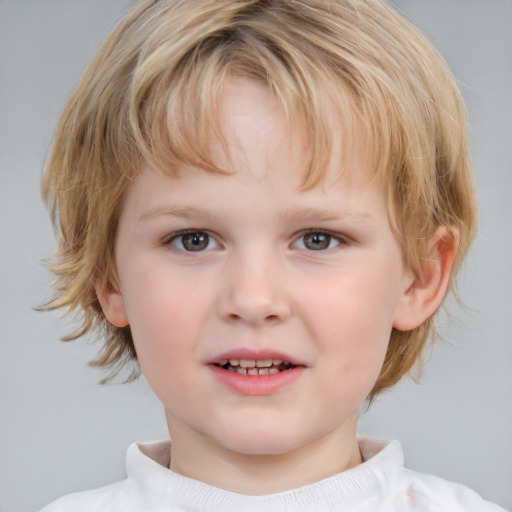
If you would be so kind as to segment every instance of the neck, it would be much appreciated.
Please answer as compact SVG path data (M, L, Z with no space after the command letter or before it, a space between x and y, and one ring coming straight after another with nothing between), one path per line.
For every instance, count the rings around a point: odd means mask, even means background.
M343 428L334 431L305 445L284 453L262 454L247 454L224 447L196 432L192 432L187 426L168 423L172 439L171 448L170 469L177 473L229 491L250 495L262 495L280 492L310 484L352 468L362 463L356 435L357 413L353 419L344 424Z

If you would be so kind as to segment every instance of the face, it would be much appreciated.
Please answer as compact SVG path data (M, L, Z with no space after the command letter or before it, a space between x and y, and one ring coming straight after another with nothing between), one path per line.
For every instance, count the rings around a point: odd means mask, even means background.
M166 409L172 438L200 438L221 449L246 454L280 454L303 448L322 438L348 431L353 438L359 409L380 373L392 327L402 314L402 299L411 279L403 267L400 249L389 226L384 193L370 178L362 152L349 159L334 158L324 181L309 191L301 191L306 159L299 141L290 136L284 118L263 85L240 78L229 83L221 110L221 120L230 154L227 158L220 146L214 149L218 165L230 171L230 175L215 175L185 167L176 179L144 167L127 193L119 224L115 253L120 287L102 302L108 318L118 326L129 323L143 373ZM345 162L350 162L350 182L339 176Z

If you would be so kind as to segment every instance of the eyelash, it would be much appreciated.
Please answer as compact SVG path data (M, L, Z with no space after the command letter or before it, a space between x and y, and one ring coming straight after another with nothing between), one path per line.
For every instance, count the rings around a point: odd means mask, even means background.
M192 252L204 252L213 248L208 249L212 241L218 246L220 245L216 238L204 230L196 229L188 229L174 233L166 238L162 244L172 247L176 251L191 253ZM300 250L304 250L310 252L326 252L348 243L346 237L324 230L312 229L300 233L292 245L292 247L302 242L302 247L299 247ZM195 251L185 247L183 237L189 235L199 235L207 237L206 246ZM314 249L308 248L304 242L307 235L326 236L327 247L323 247L318 249ZM181 247L177 247L173 242L180 241ZM200 246L202 240L198 240L193 244ZM337 244L333 247L329 247L334 240Z
M309 235L317 235L328 237L328 246L324 248L318 249L310 249L306 247L301 247L302 250L306 250L312 252L324 252L329 251L343 245L347 245L347 239L339 234L333 233L329 231L316 229L312 229L301 233L293 245L296 245L300 241L304 242L305 237ZM330 247L332 241L336 241L336 245L334 247Z
M185 252L202 252L207 249L211 242L214 241L218 246L219 244L215 238L206 231L198 229L188 229L178 232L174 233L168 237L163 241L164 245L172 247L175 250ZM204 248L196 251L192 250L187 250L184 245L183 241L183 237L188 235L204 235L208 238L207 246ZM181 240L181 247L178 247L172 243Z

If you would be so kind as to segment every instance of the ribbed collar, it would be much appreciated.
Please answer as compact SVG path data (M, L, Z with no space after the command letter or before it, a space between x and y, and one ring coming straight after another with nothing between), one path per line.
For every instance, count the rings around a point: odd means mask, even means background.
M157 510L168 504L173 504L173 510L192 512L206 511L229 512L284 512L288 511L301 512L349 510L354 506L360 506L379 497L396 477L404 462L401 446L397 441L385 442L360 437L359 445L365 462L354 468L312 484L288 491L262 496L250 496L227 491L178 474L168 469L170 448L170 441L161 441L145 444L132 444L127 450L127 472L130 483L136 486L150 510Z

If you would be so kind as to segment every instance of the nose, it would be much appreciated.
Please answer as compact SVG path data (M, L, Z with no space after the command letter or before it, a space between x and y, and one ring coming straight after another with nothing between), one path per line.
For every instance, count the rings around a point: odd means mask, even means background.
M291 315L291 305L286 290L284 274L276 257L273 258L267 255L253 255L245 257L235 258L229 264L229 268L225 269L223 290L218 302L218 312L222 319L231 323L236 322L255 326L281 323Z

